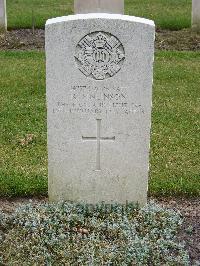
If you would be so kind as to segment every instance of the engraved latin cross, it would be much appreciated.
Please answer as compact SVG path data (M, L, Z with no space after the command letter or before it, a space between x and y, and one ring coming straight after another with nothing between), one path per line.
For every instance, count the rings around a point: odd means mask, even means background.
M100 158L102 157L100 156L101 150L101 141L115 141L115 136L111 137L102 137L101 134L101 119L97 119L96 122L97 120L97 136L95 137L86 137L82 136L82 140L85 141L96 141L97 143L96 160L96 170L101 170Z

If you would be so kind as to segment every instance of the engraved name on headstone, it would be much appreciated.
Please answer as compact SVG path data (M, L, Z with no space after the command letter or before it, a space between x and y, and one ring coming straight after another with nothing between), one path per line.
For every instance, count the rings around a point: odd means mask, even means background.
M109 13L124 14L124 0L75 0L74 3L74 12L75 14L92 13Z
M0 0L0 33L3 32L5 32L7 29L7 22L6 7L6 0Z
M53 201L63 200L84 201L91 203L103 202L138 202L143 205L147 199L151 113L153 67L155 27L153 22L145 19L116 14L80 14L71 16L47 20L46 26L47 92L48 127L48 148L49 198Z

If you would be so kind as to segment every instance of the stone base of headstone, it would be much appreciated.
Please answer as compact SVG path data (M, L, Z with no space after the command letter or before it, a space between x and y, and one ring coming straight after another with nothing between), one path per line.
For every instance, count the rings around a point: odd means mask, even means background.
M200 32L200 0L193 0L192 3L192 28L195 32L196 31Z

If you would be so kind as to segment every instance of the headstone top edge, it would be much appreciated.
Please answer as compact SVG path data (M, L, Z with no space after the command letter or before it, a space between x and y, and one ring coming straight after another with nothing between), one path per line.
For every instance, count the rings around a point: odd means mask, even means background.
M116 19L120 20L125 21L135 22L148 25L154 27L155 27L155 24L153 20L132 16L125 15L119 14L100 13L89 13L87 14L80 14L65 16L49 19L46 22L46 26L53 24L70 21L76 20L103 19Z

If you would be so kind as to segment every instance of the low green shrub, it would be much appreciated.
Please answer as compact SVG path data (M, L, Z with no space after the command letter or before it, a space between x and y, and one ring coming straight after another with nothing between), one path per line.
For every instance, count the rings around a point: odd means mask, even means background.
M13 265L106 265L189 265L189 257L182 244L177 242L176 234L182 223L182 219L180 213L170 210L165 209L151 202L141 209L137 205L131 204L121 205L117 204L107 205L102 203L97 205L78 204L66 202L65 203L51 204L48 203L36 205L30 204L22 206L10 215L0 213L1 251L1 256L0 264Z

